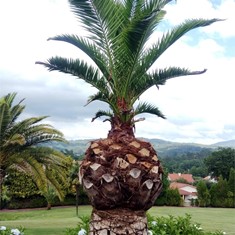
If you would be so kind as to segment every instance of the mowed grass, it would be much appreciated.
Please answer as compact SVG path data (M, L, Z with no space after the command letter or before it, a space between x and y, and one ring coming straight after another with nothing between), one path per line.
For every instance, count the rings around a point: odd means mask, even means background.
M31 210L2 211L0 211L0 226L6 226L11 228L15 228L21 226L25 227L25 235L64 235L67 228L74 228L80 219L76 215L76 211L75 207L60 207L58 208L53 208L49 211L45 209ZM235 209L217 208L203 208L169 207L154 207L149 210L150 214L154 216L166 216L170 215L175 216L184 216L186 213L192 215L192 221L195 222L200 223L202 228L208 231L217 231L215 230L225 231L229 235L235 235ZM91 206L79 206L79 216L90 215L91 213Z
M188 207L152 207L149 211L150 214L156 216L167 216L171 215L176 216L184 216L186 213L191 215L192 219L193 222L201 224L201 226L204 230L209 231L217 231L217 230L225 232L230 235L235 235L235 209L233 208L208 208Z
M75 207L68 207L70 208L62 207L54 208L50 210L43 209L33 210L24 210L4 211L0 211L0 226L4 226L12 228L23 226L25 229L25 235L60 235L65 234L66 228L72 228L76 227L77 223L78 223L79 219L76 215L76 211ZM79 206L79 216L90 215L91 213L91 206Z

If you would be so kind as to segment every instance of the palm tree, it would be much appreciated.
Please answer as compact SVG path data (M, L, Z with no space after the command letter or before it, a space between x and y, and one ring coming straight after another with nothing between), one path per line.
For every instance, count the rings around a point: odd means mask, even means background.
M2 190L2 185L5 177L10 170L16 170L24 172L32 176L37 186L43 195L46 196L48 191L48 185L53 187L58 197L62 200L64 197L64 193L60 185L67 181L66 169L68 162L63 154L51 148L47 147L41 144L51 141L65 141L63 134L49 125L45 124L40 124L47 116L28 118L17 122L17 120L24 110L25 106L21 104L23 101L22 99L17 105L12 105L17 93L12 93L0 98L0 197ZM59 171L59 175L55 173Z
M69 174L69 178L71 185L75 187L76 195L76 214L78 217L78 206L79 192L79 188L80 184L77 173L78 173L79 169L79 167L80 165L78 160L73 160L73 161Z
M110 121L111 128L106 138L92 141L86 153L80 168L80 179L87 193L94 208L90 225L90 234L147 234L147 221L144 212L151 207L163 187L161 182L163 171L155 151L149 143L136 138L134 134L135 124L143 118L135 119L138 114L149 113L165 119L161 111L155 106L146 102L139 102L140 96L151 87L164 85L168 79L181 76L202 74L206 71L191 71L185 68L174 67L156 68L155 63L168 48L189 31L196 28L210 25L219 19L192 19L188 20L166 32L150 46L148 46L149 40L167 12L162 9L173 0L68 0L72 10L87 33L86 37L65 34L49 38L51 40L67 42L84 52L93 62L92 64L80 58L76 59L61 58L57 56L49 59L45 62L35 62L45 66L50 71L58 71L70 74L90 84L97 89L97 93L89 97L88 104L97 100L107 103L110 110L98 110L92 120L102 117L107 117L104 121Z

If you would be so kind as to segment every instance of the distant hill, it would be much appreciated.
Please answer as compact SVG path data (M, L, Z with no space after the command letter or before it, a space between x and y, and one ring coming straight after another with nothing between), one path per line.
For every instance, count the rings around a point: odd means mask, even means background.
M145 137L145 140L151 142L152 146L153 145L157 152L159 156L164 157L169 156L167 157L172 157L177 156L188 153L195 153L199 152L203 150L208 150L212 151L218 148L219 147L230 147L235 148L235 140L220 142L210 145L205 145L193 143L182 143L167 141L159 139L146 139ZM61 151L67 150L72 151L78 156L83 155L89 144L91 140L92 139L81 139L77 140L71 140L67 143L65 143L53 142L46 145L52 147Z
M235 140L230 140L228 141L224 141L213 144L210 146L219 147L228 147L235 148Z
M69 150L69 151L73 151L75 155L79 156L85 153L85 151L88 147L91 140L87 139L80 139L78 140L69 140L68 143L58 142L54 142L46 143L45 145L52 148L62 151Z
M156 139L145 139L148 141L153 145L157 152L159 156L164 157L169 156L167 157L172 157L177 156L188 153L195 153L200 152L205 149L208 150L212 150L216 148L216 146L205 145L193 143L182 143L167 141Z

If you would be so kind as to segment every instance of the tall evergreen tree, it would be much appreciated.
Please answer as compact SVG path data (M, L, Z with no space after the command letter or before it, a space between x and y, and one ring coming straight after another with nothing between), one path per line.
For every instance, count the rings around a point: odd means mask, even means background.
M230 170L228 183L229 191L233 192L234 194L235 192L235 168L231 168Z
M210 205L210 196L209 191L208 189L205 181L202 180L198 182L197 187L197 191L199 206L201 207L205 207Z
M211 201L211 205L215 207L227 207L228 189L228 183L226 179L223 179L223 178L221 175L218 179L218 183L214 183L211 187L210 191Z
M70 74L92 85L97 89L97 93L89 97L88 103L99 100L108 104L111 110L99 110L93 119L105 116L111 125L107 138L93 141L86 152L85 158L80 168L80 178L94 208L91 221L91 234L147 234L147 223L145 212L153 205L161 190L162 186L161 182L163 171L156 153L151 144L142 140L135 138L134 131L136 122L141 121L141 118L135 119L138 114L149 113L162 118L166 118L157 107L149 103L139 101L140 96L151 87L158 87L165 84L168 79L183 76L202 74L206 71L191 71L185 68L174 67L158 68L156 62L165 51L186 33L196 28L210 25L219 19L189 19L165 33L150 46L148 46L149 40L160 24L166 14L164 7L173 0L69 0L72 10L87 33L87 38L80 35L62 35L51 38L49 40L62 41L71 44L85 53L94 62L92 65L82 59L78 53L78 59L69 59L56 56L49 59L45 62L36 62L45 66L51 71L58 71Z
M229 206L234 207L235 207L235 168L231 168L230 171L228 183L229 196L228 194L229 200Z

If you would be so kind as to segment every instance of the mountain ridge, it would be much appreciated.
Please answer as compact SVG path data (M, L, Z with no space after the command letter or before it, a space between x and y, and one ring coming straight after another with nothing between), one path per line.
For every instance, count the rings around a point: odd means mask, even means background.
M228 147L235 148L235 140L231 140L219 142L213 144L207 145L208 144L189 143L185 143L169 141L161 139L154 138L148 139L150 138L137 137L140 139L142 139L151 143L156 150L159 156L165 157L168 156L172 156L172 157L184 154L191 153L197 153L201 151L206 150L213 151L220 147ZM79 156L84 154L89 144L93 139L80 139L76 140L68 140L68 143L55 142L51 143L47 143L47 146L52 147L59 150L64 152L65 150L70 151L72 151L75 155Z

